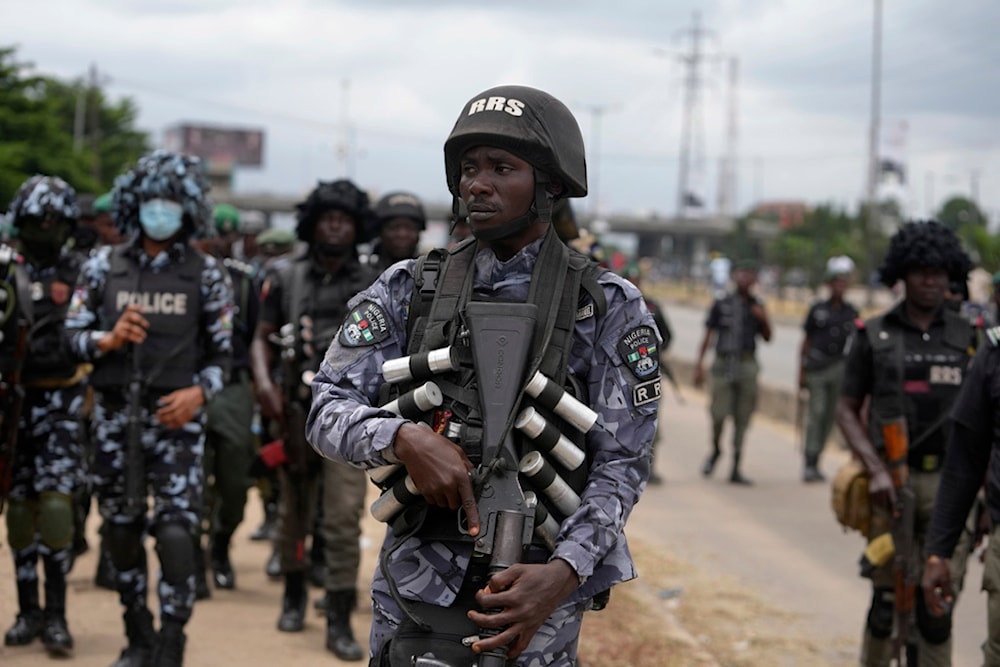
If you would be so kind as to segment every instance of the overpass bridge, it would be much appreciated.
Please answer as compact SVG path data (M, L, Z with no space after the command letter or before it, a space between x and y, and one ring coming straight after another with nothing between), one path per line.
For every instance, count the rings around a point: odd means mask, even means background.
M599 225L601 229L618 234L631 234L635 236L638 256L680 264L677 268L686 273L691 266L704 265L711 251L726 249L729 237L735 229L735 220L729 217L711 216L700 218L663 217L655 215L612 214L603 217ZM264 213L268 220L276 213L294 214L296 205L302 198L270 194L224 193L216 201L228 203L242 210L256 210ZM759 247L779 233L777 224L764 220L751 220L748 229L748 240ZM429 220L444 224L451 216L451 205L438 202L424 204ZM595 221L591 214L576 212L576 219L579 226L593 230Z

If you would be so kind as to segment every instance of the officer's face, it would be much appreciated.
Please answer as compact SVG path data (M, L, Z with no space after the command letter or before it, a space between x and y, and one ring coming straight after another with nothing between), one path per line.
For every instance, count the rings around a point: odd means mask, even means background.
M933 310L939 307L946 297L948 285L948 277L945 269L933 268L916 268L908 271L904 279L906 290L906 299L913 305L924 310Z
M829 281L832 296L842 298L846 292L847 286L847 279L841 275L833 278Z
M470 223L473 233L495 227L527 213L534 200L535 185L533 168L530 164L505 150L493 147L480 146L470 149L463 154L461 161L460 194L467 206Z
M318 216L314 236L314 242L339 246L353 245L355 241L355 225L353 217L344 211L332 209L323 212Z
M409 258L414 255L419 241L419 225L413 220L406 217L399 217L383 222L381 230L380 238L383 251L392 258Z

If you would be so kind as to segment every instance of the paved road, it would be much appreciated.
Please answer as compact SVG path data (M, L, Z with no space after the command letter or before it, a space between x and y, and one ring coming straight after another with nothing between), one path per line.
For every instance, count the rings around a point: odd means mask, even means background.
M721 480L730 460L722 458L715 479L704 480L698 471L707 447L707 418L703 394L686 389L687 405L681 408L667 391L662 404L662 443L657 466L668 482L648 490L636 508L628 528L629 536L688 562L701 574L730 576L784 613L770 626L770 633L814 637L821 647L812 666L846 667L855 664L858 641L869 596L869 585L855 574L862 543L858 534L843 534L831 516L828 485L803 485L798 479L800 464L788 425L765 419L756 420L749 433L745 473L758 483L752 488L733 487ZM234 538L238 591L216 592L212 599L198 603L190 629L186 664L195 667L224 664L263 666L290 664L343 664L323 649L325 622L311 611L304 634L283 634L274 630L280 603L281 585L267 580L261 570L269 549L266 544L245 539L259 520L259 505L254 497L248 507L248 520ZM115 594L93 587L94 555L88 552L70 575L69 618L78 643L73 664L79 667L107 667L123 645L120 611ZM980 665L979 645L985 633L985 597L978 591L982 568L974 564L968 577L971 591L958 605L954 665ZM7 629L16 611L12 566L4 525L0 530L0 630ZM0 664L27 667L52 664L37 643L27 648L0 647ZM363 571L369 577L383 528L369 519L364 526ZM365 610L353 619L358 637L366 637L371 614ZM827 455L824 467L829 474L845 456L836 450ZM775 655L774 665L805 665ZM90 537L95 542L96 521L90 521ZM700 628L687 627L693 636L700 636Z

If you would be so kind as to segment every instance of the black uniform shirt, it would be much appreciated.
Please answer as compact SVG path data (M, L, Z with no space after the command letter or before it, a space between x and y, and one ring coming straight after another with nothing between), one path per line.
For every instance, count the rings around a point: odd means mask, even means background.
M803 327L809 342L805 364L805 370L820 370L843 358L848 340L856 329L854 322L858 317L858 310L849 303L843 301L839 307L834 305L832 298L815 304L810 308Z
M927 455L943 455L947 432L947 424L941 422L940 417L951 409L958 387L961 383L961 370L955 367L962 366L967 359L967 351L959 351L944 344L945 322L940 308L926 333L905 317L904 301L885 314L885 325L902 334L904 342L903 377L903 389L907 410L911 465L916 465L920 457ZM859 329L848 354L841 394L861 402L873 392L875 378L875 364L872 347L864 331ZM922 435L932 428L933 433Z
M948 442L944 466L936 504L926 540L925 553L947 558L951 556L963 528L974 498L985 478L987 487L986 500L993 526L1000 522L1000 450L992 445L1000 442L1000 348L987 342L979 350L971 363L961 390L952 411L956 429Z
M736 293L714 301L705 324L707 328L717 331L716 354L720 355L744 352L755 353L757 335L762 332L761 324L750 312L751 306L760 302L752 296L744 300Z

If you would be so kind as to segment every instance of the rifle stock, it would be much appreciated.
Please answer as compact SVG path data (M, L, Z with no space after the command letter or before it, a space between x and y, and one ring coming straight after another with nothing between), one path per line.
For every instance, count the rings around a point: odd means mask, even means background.
M519 401L537 310L533 304L470 302L466 310L466 323L469 329L483 418L483 465L477 476L481 483L478 495L478 507L481 525L473 547L476 554L489 557L488 571L491 576L521 561L525 548L530 544L534 527L534 508L527 501L518 479L519 461L512 433L515 407ZM481 653L478 662L479 667L504 667L507 663L507 647ZM498 634L496 630L480 628L480 635L487 636Z
M892 534L895 551L893 565L895 584L895 629L893 637L893 650L897 666L906 664L907 643L911 626L913 622L915 593L919 575L919 560L916 550L914 531L916 508L916 499L913 489L908 486L908 430L905 417L884 422L881 429L887 460L897 497L897 504L893 511Z
M144 514L147 510L146 497L145 468L142 447L142 414L144 391L142 377L140 347L132 343L130 352L131 360L131 370L128 391L126 439L124 456L125 466L125 494L124 498L126 515L134 519Z

